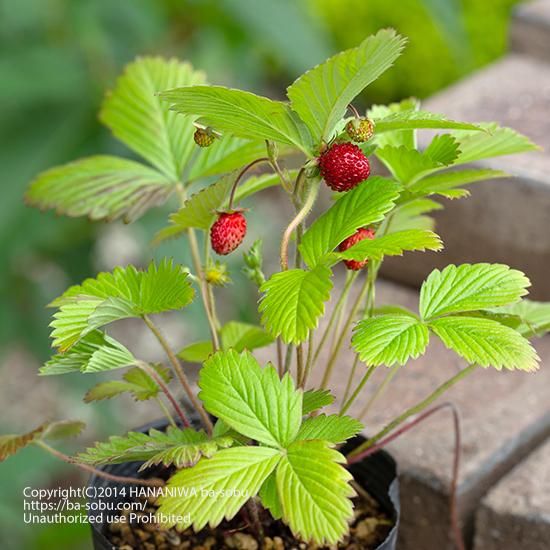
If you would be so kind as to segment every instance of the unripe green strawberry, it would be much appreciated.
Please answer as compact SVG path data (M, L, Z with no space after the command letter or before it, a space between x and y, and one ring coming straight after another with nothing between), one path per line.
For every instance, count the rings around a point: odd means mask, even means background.
M366 118L355 118L346 123L346 131L349 137L355 142L359 143L363 143L371 139L374 133L374 123L370 119Z
M211 146L215 140L215 137L212 132L207 129L197 128L195 132L193 137L196 144L201 147L205 148Z

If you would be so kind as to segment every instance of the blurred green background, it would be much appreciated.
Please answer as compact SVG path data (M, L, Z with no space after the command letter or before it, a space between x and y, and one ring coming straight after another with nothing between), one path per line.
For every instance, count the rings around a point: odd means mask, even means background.
M236 86L276 97L299 74L338 50L357 45L366 35L389 25L410 38L409 46L395 68L373 85L362 103L386 102L413 95L422 99L503 54L506 49L510 13L517 0L303 0L79 0L0 0L0 172L2 181L0 207L0 244L2 305L0 323L0 394L5 413L0 419L0 433L29 428L40 422L40 401L30 411L18 394L24 395L36 377L36 366L49 355L48 332L49 313L43 306L70 284L105 268L104 255L114 253L105 243L105 226L43 214L24 206L23 193L30 180L41 170L91 153L124 152L98 123L96 114L105 89L109 88L123 65L139 54L175 55L207 71L211 82ZM89 548L88 527L25 528L22 522L21 491L25 485L57 485L69 475L66 468L30 449L0 467L0 540L3 548ZM116 228L129 244L122 252L145 262L154 253L148 245L153 229L162 225L165 213L156 210L131 228ZM80 403L83 388L93 385L91 380L63 380L64 403ZM117 426L116 414L108 406L100 407L98 426ZM172 244L154 254L170 254L185 260L186 252ZM47 393L43 399L58 398ZM242 285L236 280L236 293Z

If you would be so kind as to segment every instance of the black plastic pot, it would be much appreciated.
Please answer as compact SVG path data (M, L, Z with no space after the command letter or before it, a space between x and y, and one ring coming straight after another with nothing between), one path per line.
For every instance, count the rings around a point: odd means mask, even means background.
M376 550L396 550L397 536L400 514L399 489L396 464L393 458L384 451L379 451L361 462L351 466L350 470L356 482L368 492L381 506L386 513L396 522L384 542L379 545ZM94 475L89 480L88 487L93 489L89 492L88 501L93 509L88 512L89 517L97 514L97 509L103 503L112 504L132 499L119 496L120 490L116 491L117 497L110 494L110 490L123 488L121 484ZM115 546L106 537L107 523L91 523L94 550L116 550ZM130 462L122 464L106 466L102 469L106 472L121 476L142 477L144 473L137 473L142 462ZM167 422L163 419L141 427L134 431L147 432L152 428L162 430L167 427ZM365 440L362 436L358 436L346 443L342 450L346 454ZM97 488L97 495L93 495Z

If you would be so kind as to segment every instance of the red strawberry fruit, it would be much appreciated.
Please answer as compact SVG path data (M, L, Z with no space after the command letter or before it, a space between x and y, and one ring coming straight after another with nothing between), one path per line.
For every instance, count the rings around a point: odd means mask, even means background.
M370 165L368 159L357 145L348 142L344 143L337 143L333 145L320 155L319 160L319 165L322 176L329 187L335 191L340 192L350 190L369 177L370 173Z
M365 228L360 228L352 235L346 239L339 245L338 250L342 252L350 248L359 242L365 239L374 239L375 233L373 230ZM369 260L360 261L354 260L344 260L344 263L348 269L356 271L360 270L366 266Z
M217 219L212 226L210 230L211 245L213 250L220 255L227 255L236 249L241 243L246 235L247 223L245 218L241 211L233 211L229 212L220 212Z

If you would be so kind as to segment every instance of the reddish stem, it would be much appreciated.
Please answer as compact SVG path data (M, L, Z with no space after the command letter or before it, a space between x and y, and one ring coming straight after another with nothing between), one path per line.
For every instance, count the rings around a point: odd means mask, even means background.
M450 519L451 527L456 546L460 550L465 550L465 546L459 525L457 503L457 489L460 464L461 434L459 413L455 405L449 402L445 402L421 413L407 424L396 430L390 435L380 441L362 452L348 458L348 466L358 462L380 450L392 441L412 428L442 409L447 408L451 410L453 417L453 423L455 439L454 444L454 452L452 472L452 477L449 497Z
M248 170L257 164L264 162L270 162L270 159L266 157L262 157L253 161L244 167L238 175L232 187L229 200L228 209L230 212L233 208L233 204L237 187L241 179Z

